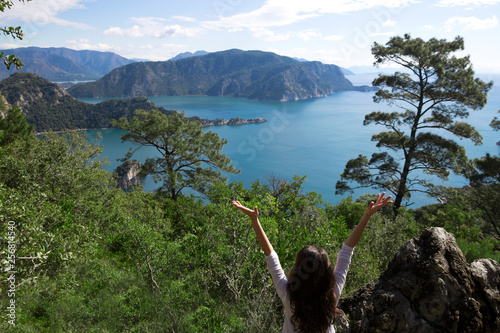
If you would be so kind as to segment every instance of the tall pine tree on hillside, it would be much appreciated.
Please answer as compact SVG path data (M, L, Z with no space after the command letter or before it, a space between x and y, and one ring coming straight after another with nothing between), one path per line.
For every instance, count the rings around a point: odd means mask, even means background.
M175 201L183 189L190 188L201 193L206 193L211 184L226 181L221 172L238 173L227 156L221 153L223 146L227 143L227 139L220 139L216 133L209 131L204 133L201 123L197 121L192 121L185 117L185 112L166 115L157 110L148 111L136 110L135 115L130 121L125 118L110 121L112 125L128 131L127 133L122 135L122 141L130 141L140 145L137 149L128 153L126 159L130 158L135 151L145 146L154 147L160 155L159 157L149 157L143 165L148 173L153 175L155 182L164 182L159 191L165 191Z
M385 102L393 108L393 112L372 112L365 116L364 125L376 124L385 126L388 130L372 136L372 141L377 141L377 147L384 151L372 153L371 158L361 155L347 162L345 169L336 185L336 192L342 194L355 188L370 187L389 191L395 195L394 208L398 208L416 191L428 193L427 189L431 184L427 179L427 175L432 175L444 180L448 178L450 171L459 172L469 164L465 149L454 141L437 134L438 130L444 130L459 138L471 139L475 144L481 144L482 137L473 126L459 120L468 117L470 109L475 110L480 109L486 104L488 91L492 85L474 77L474 72L468 56L457 58L453 53L464 49L464 41L460 36L449 42L433 38L427 41L407 35L392 37L385 46L375 43L372 47L376 65L389 63L399 65L410 73L397 72L392 75L381 75L373 81L373 86L380 87L373 98L376 103ZM359 186L349 186L350 182L357 182Z

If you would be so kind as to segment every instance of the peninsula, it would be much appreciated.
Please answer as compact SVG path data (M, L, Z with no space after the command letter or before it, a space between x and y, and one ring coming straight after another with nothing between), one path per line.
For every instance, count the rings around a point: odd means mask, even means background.
M95 129L110 128L110 119L118 119L122 117L131 118L136 109L150 110L157 109L163 113L168 114L176 111L157 106L151 101L145 97L139 96L120 99L111 99L95 104L87 103L78 100L69 94L62 87L35 74L18 72L0 82L0 94L4 96L8 103L19 107L26 116L28 123L34 125L37 133L51 131L62 131L84 129ZM198 121L204 126L237 125L266 122L264 118L247 119L235 118L228 120L222 119L210 120L197 117L190 117L194 121Z

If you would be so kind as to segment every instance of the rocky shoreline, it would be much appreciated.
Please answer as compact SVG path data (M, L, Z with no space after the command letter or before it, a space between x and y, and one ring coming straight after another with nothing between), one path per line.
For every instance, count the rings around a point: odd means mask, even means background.
M258 117L251 119L243 119L239 117L233 118L229 120L224 119L220 119L220 118L212 120L206 119L200 119L198 117L194 118L198 118L194 120L199 120L203 127L204 126L221 126L225 125L232 126L237 126L247 124L253 124L266 122L267 120L263 118L259 117Z

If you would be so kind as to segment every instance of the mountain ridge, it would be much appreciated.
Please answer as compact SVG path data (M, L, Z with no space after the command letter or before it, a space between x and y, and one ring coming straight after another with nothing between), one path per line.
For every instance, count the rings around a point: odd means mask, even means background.
M327 65L316 61L300 62L292 58L258 50L246 51L232 49L199 56L189 57L173 61L167 61L132 63L115 69L97 81L78 84L68 89L69 93L78 98L144 96L173 95L197 95L243 97L251 99L285 101L324 97L340 90L370 90L370 87L356 87L346 79L339 66Z
M134 62L133 60L127 59L115 53L87 50L75 50L67 48L54 48L27 47L23 48L1 50L7 54L14 54L21 59L25 66L19 72L27 72L39 75L50 81L82 81L95 80L100 78L114 69ZM8 70L2 66L0 69L0 79L6 78L18 70Z

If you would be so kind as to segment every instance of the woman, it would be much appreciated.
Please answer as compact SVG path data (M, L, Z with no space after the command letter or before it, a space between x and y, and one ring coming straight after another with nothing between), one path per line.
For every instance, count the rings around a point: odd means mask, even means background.
M378 195L376 201L369 204L361 220L346 240L338 254L335 269L332 269L330 261L326 252L322 247L307 246L301 249L297 255L296 261L287 279L281 267L278 256L272 247L258 219L258 208L250 209L241 205L238 200L231 202L250 218L259 243L266 257L267 266L278 294L283 303L285 310L285 320L282 332L322 333L329 332L335 332L333 325L336 314L342 313L336 307L342 291L354 248L360 239L371 216L381 208L391 203L391 195L384 199L385 193Z

